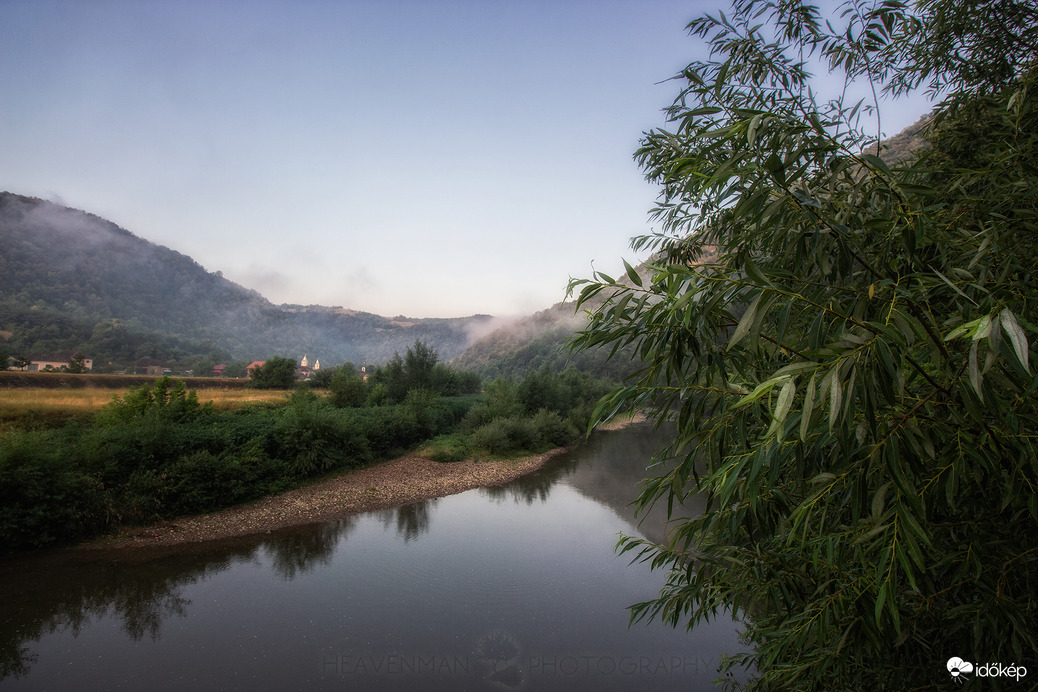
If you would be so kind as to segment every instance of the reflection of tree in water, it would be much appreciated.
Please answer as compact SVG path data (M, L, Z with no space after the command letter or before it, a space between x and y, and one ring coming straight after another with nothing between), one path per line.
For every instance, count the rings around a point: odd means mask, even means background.
M665 426L659 430L647 425L640 425L626 430L597 432L574 449L549 461L542 469L501 487L485 488L480 491L490 499L500 503L510 499L517 503L524 502L528 505L546 502L554 485L563 482L586 497L608 508L653 540L664 540L669 528L665 506L660 506L651 511L636 514L633 502L640 492L643 479L658 472L647 471L655 455L673 439L673 428ZM700 497L688 499L686 507L676 507L676 513L697 513L702 510Z
M516 503L524 503L531 506L536 503L543 503L548 500L552 487L563 478L572 474L582 465L591 463L590 457L569 452L548 461L541 469L518 478L504 486L482 488L481 493L486 497L499 503L509 499ZM578 450L583 450L584 444Z
M429 531L431 510L439 500L434 499L390 509L379 510L375 512L385 527L395 524L397 534L407 542L414 540Z
M26 676L38 658L28 644L39 640L43 635L65 631L78 635L86 625L106 617L117 618L128 636L135 641L148 636L154 640L160 639L161 624L173 616L186 617L190 601L182 596L182 588L224 570L235 562L251 558L256 548L251 544L247 547L210 551L203 555L178 555L148 559L116 554L115 558L88 558L69 552L57 552L41 556L6 558L0 566L0 581L4 586L5 598L0 599L0 679Z
M670 527L665 503L659 503L650 510L638 510L632 504L642 490L644 479L651 475L658 475L674 461L666 459L657 459L656 455L674 439L674 428L670 424L658 429L650 425L640 425L626 430L601 432L592 437L586 448L594 463L576 465L566 483L584 496L612 510L616 515L629 523L650 540L664 542ZM684 505L674 505L675 515L698 514L702 509L702 497L687 497Z
M304 531L283 534L274 539L264 541L263 547L271 558L273 571L288 582L298 575L310 572L316 564L328 565L341 538L353 531L356 526L356 518L350 517L338 521L324 524L319 527L309 527Z

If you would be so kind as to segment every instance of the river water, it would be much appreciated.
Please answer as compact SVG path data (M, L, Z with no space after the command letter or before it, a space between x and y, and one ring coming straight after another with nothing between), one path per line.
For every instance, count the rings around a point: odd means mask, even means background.
M0 690L347 690L711 690L722 654L741 651L736 624L724 617L690 632L656 623L629 626L628 605L654 597L665 577L614 552L619 533L663 539L666 518L654 513L640 523L629 506L653 451L665 442L660 432L640 426L623 431L603 432L540 470L503 488L475 490L398 509L362 514L337 522L231 541L152 551L125 551L84 555L66 550L0 561Z

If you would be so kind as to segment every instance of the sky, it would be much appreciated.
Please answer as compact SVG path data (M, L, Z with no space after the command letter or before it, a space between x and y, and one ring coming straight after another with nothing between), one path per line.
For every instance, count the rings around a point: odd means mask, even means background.
M480 313L504 316L533 313L564 299L569 277L589 277L594 268L611 273L643 259L629 249L629 238L652 231L648 215L657 194L632 159L643 132L664 124L662 110L678 92L670 77L706 51L684 31L689 19L727 5L719 0L250 0L0 0L0 190L38 197L103 216L146 240L167 246L277 303L335 305L388 316L455 317ZM921 107L883 116L892 135L922 114Z

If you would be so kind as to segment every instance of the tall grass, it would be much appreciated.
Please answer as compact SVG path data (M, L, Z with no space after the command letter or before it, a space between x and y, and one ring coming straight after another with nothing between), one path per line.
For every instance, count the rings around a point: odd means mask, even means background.
M131 388L112 389L24 388L0 388L0 435L16 430L46 429L56 427L73 420L88 420L103 407L111 403L115 397L124 397ZM226 389L197 389L199 403L211 402L214 409L221 411L231 411L251 406L277 406L285 404L291 395L291 391L282 390Z

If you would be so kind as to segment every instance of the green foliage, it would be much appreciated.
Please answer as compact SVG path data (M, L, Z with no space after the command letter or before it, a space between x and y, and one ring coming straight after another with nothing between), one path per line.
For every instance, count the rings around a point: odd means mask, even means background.
M472 448L482 450L491 455L500 455L531 451L535 450L537 439L537 432L532 420L526 417L515 416L496 418L474 430L470 436Z
M1034 367L1038 198L1038 105L1034 69L1038 23L1033 3L999 2L849 3L827 23L811 5L738 0L730 16L702 17L688 27L712 47L711 59L691 64L678 77L684 88L668 111L670 129L647 133L637 159L662 190L655 214L664 231L633 242L656 251L648 279L630 273L623 283L601 273L571 285L582 304L605 297L576 342L582 347L636 347L644 364L639 373L601 403L600 417L628 408L647 408L656 419L678 418L671 470L647 481L638 503L666 502L675 517L691 494L705 494L707 511L678 524L666 544L624 538L621 550L671 574L659 598L634 606L632 616L691 626L727 611L742 617L753 652L727 662L754 667L753 689L945 688L941 661L959 651L993 661L1021 661L1038 649L1038 543L1038 378ZM951 91L926 130L931 154L893 165L871 152L883 150L860 126L861 105L816 101L805 72L812 59L892 94L923 86Z
M438 362L438 355L430 346L417 339L407 350L403 359L397 352L386 364L374 368L370 376L371 393L374 394L376 388L382 387L369 405L381 405L385 403L400 403L404 401L409 391L419 389L432 391L441 396L478 392L479 378L472 373L460 372Z
M305 477L322 473L353 464L363 464L370 460L371 455L367 441L341 417L336 409L308 392L309 396L294 397L290 404L278 411L278 418L268 438L268 453L271 457L286 460L294 476Z
M71 425L52 431L6 433L0 452L0 552L85 539L121 523L140 523L216 509L284 490L307 479L397 455L431 437L452 433L474 402L476 397L438 398L426 390L413 390L405 405L355 409L338 409L306 387L295 389L289 402L280 408L252 408L220 413L198 403L194 392L187 392L182 381L163 378L150 387L141 387L113 400L90 423Z
M579 437L580 432L576 426L556 412L545 409L541 409L535 413L531 420L536 432L536 443L538 448L553 448L562 447L570 444Z
M406 412L422 430L432 430L432 416L431 407L438 397L432 390L421 388L408 390L403 406Z
M329 392L329 400L335 407L359 407L365 405L369 394L367 386L361 375L350 365L338 368L329 377L326 385Z
M536 453L570 444L580 436L578 430L557 413L542 409L532 416L511 416L495 418L475 429L469 437L471 446L494 456L521 453Z
M460 431L470 434L472 446L493 455L512 454L520 452L538 452L572 443L589 424L594 401L606 393L610 385L571 368L559 374L545 367L530 374L519 383L500 378L486 385L483 403L473 406L461 421Z
M251 371L250 386L260 389L292 389L295 385L295 361L286 357L275 356L264 362L263 365Z
M61 438L55 432L7 433L0 448L0 552L74 540L92 534L106 525L108 519L101 486L97 479L80 469L61 446Z
M404 360L403 368L408 390L419 389L431 389L433 385L433 372L438 360L438 356L434 350L419 340L416 340L414 344L408 348Z
M421 453L423 457L442 463L461 461L469 458L471 451L471 443L468 436L456 433L446 435L442 435L435 438L423 448Z
M384 366L376 367L369 377L374 386L382 385L390 403L400 403L406 395L408 385L404 369L403 360L397 352Z
M70 359L67 366L67 370L69 373L80 374L86 372L85 357L80 353L75 353Z
M389 392L387 386L383 383L374 383L371 387L366 402L369 407L378 407L390 404Z
M208 403L203 406L199 404L196 390L187 390L184 381L163 377L155 382L151 388L146 385L132 388L123 397L115 396L110 404L106 405L96 417L103 426L130 422L135 419L148 418L174 422L183 422L212 412L212 406Z

